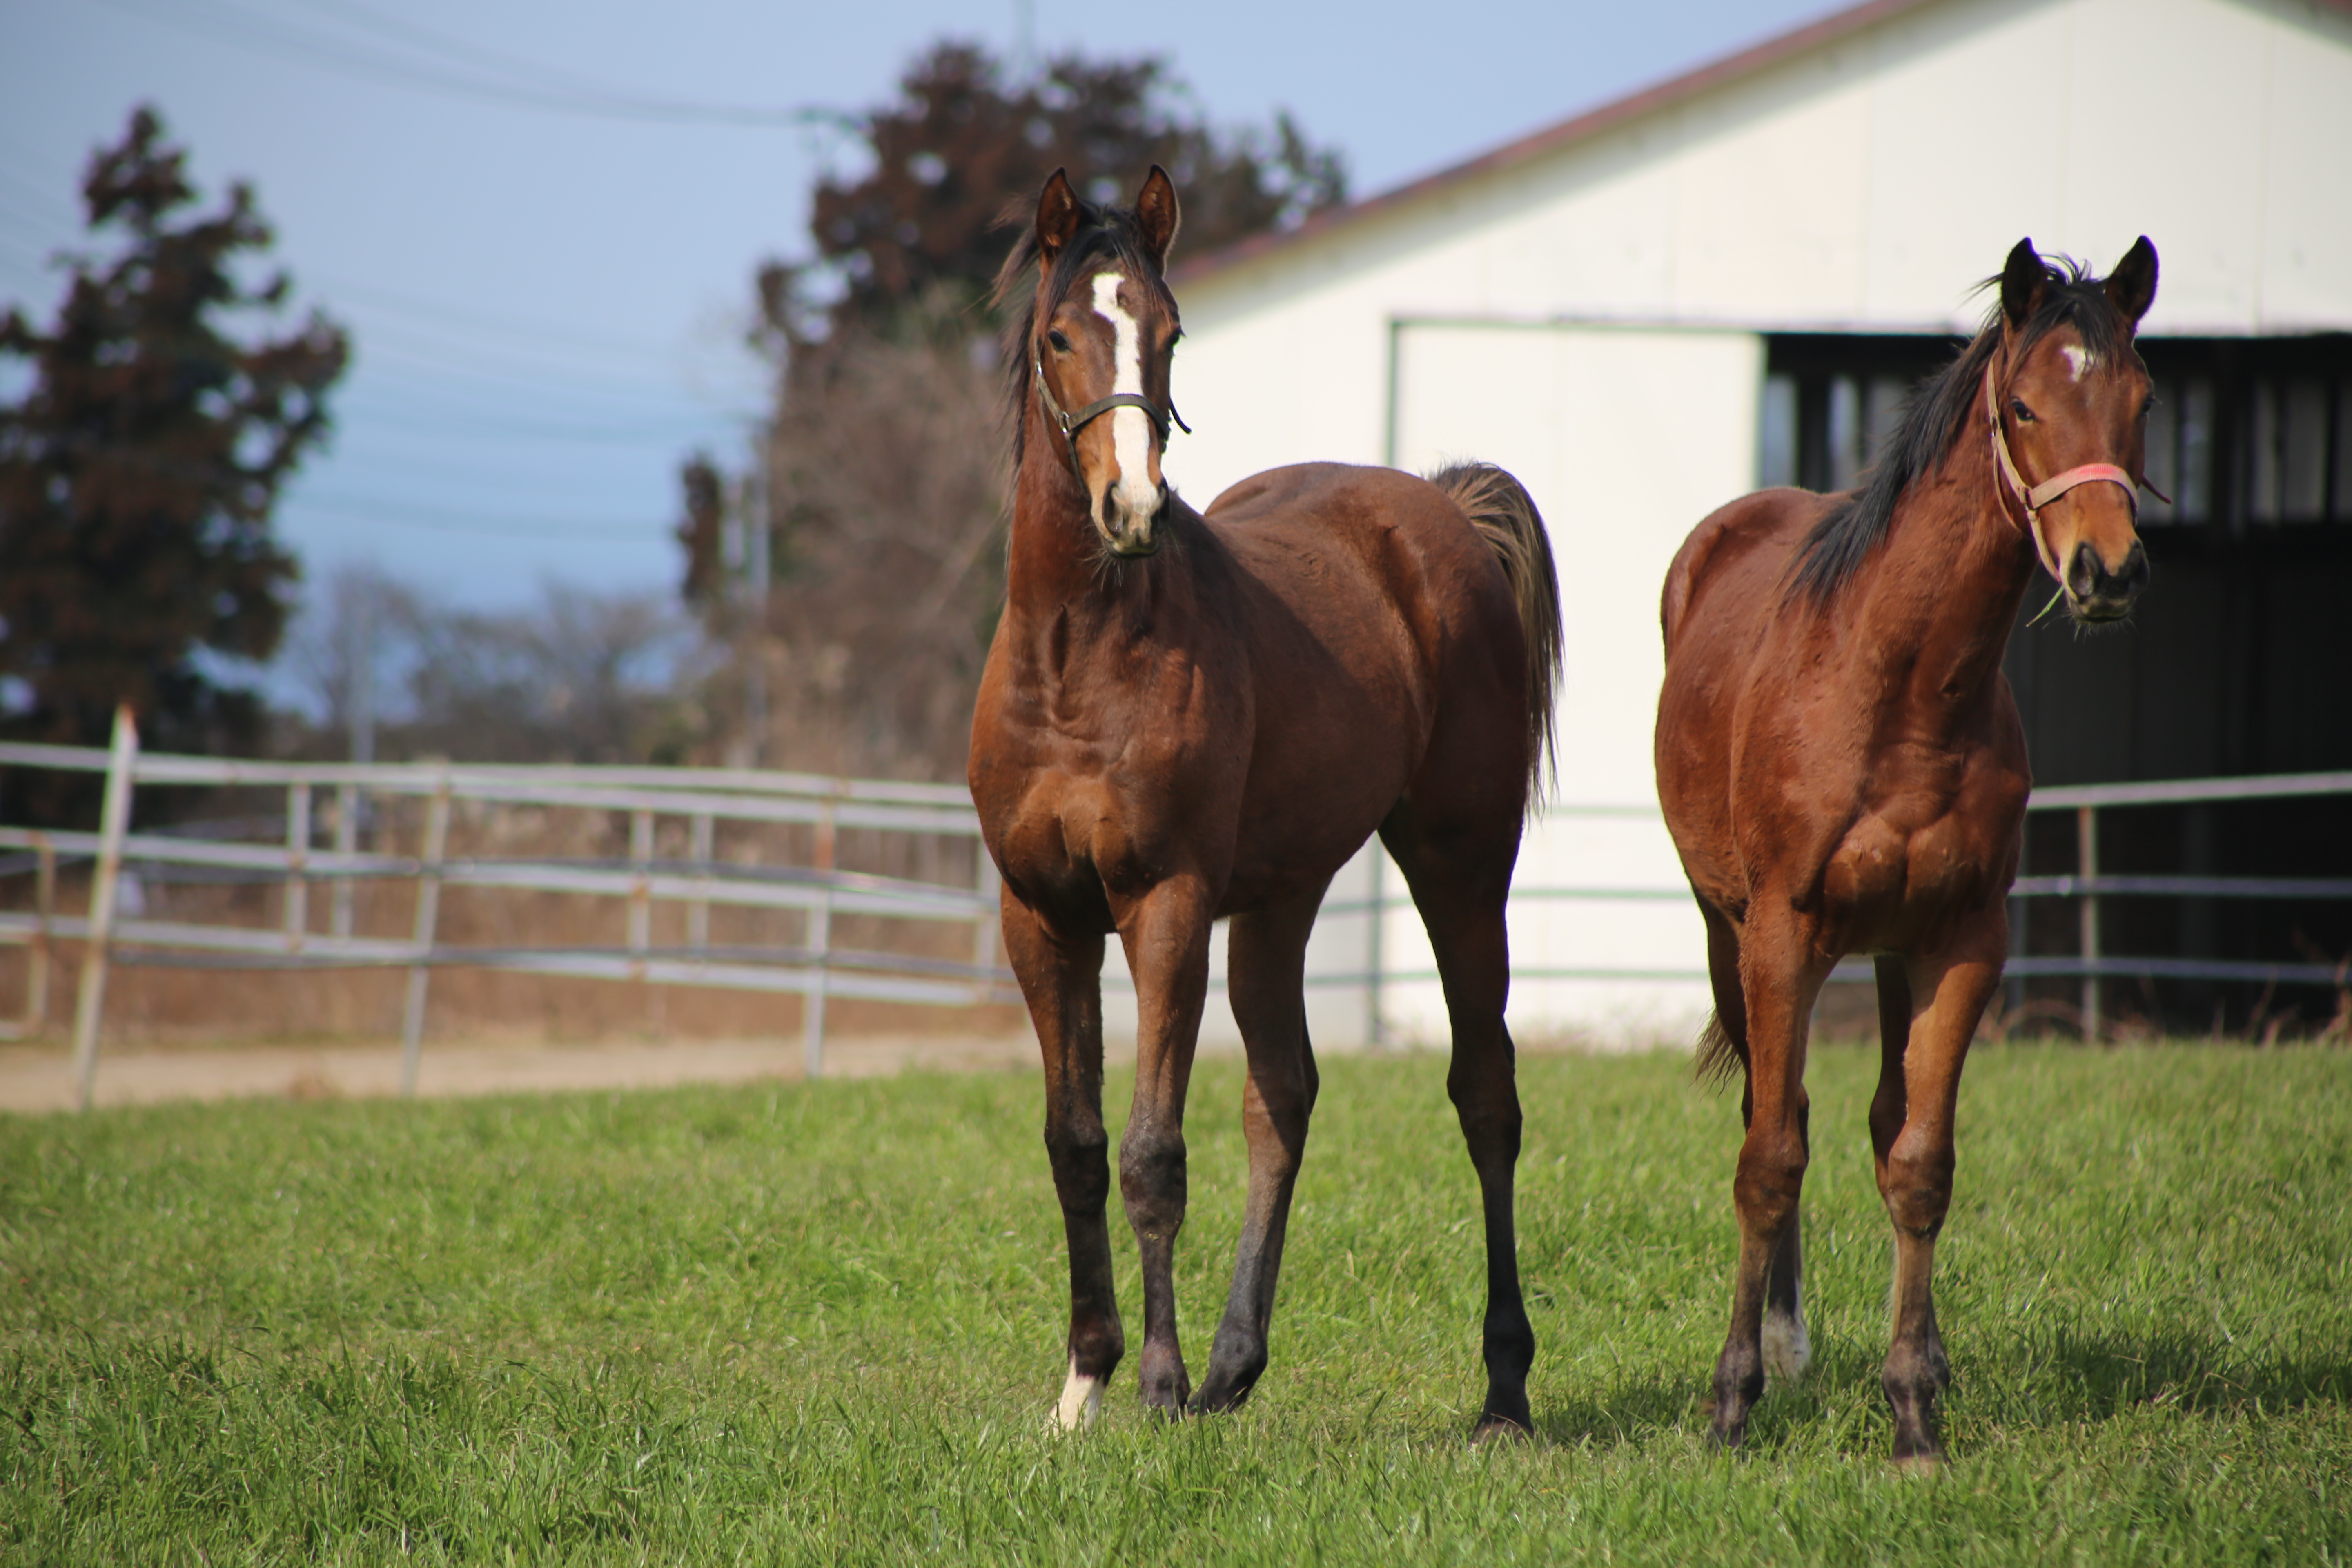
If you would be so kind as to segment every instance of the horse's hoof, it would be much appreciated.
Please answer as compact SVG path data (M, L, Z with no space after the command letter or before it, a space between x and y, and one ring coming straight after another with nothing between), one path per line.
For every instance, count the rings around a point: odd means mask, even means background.
M1948 1460L1940 1444L1931 1437L1913 1439L1898 1435L1894 1449L1893 1465L1898 1472L1913 1476L1930 1477L1940 1474L1948 1467Z
M1533 1435L1529 1426L1507 1416L1490 1414L1482 1416L1474 1427L1470 1439L1473 1447L1485 1447L1507 1444L1521 1444L1532 1441Z

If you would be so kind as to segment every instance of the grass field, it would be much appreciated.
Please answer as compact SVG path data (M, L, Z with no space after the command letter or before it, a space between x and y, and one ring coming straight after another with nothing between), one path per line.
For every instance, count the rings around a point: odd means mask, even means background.
M423 1104L260 1102L0 1121L0 1552L5 1562L980 1562L2336 1563L2352 1562L2352 1053L2178 1047L2112 1050L1981 1047L1963 1093L1958 1194L1939 1257L1941 1320L1960 1381L1946 1405L1954 1468L1928 1480L1894 1474L1878 1380L1888 1252L1862 1121L1875 1058L1847 1047L1817 1052L1807 1256L1816 1368L1806 1384L1767 1394L1737 1459L1707 1454L1701 1399L1727 1306L1737 1100L1692 1088L1680 1058L1526 1060L1521 1249L1538 1341L1535 1442L1471 1450L1480 1276L1471 1179L1433 1057L1330 1062L1293 1224L1269 1372L1245 1413L1168 1426L1143 1418L1126 1366L1096 1430L1070 1440L1044 1430L1059 1383L1066 1275L1030 1074ZM1197 1376L1222 1299L1242 1189L1238 1065L1213 1059L1194 1079L1192 1216L1180 1257L1186 1348ZM1129 1240L1120 1264L1130 1336L1140 1335Z

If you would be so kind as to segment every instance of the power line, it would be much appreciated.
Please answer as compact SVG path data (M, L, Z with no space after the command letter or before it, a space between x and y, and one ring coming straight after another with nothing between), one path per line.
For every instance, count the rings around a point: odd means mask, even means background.
M439 63L406 58L332 34L288 25L285 18L262 16L216 0L174 0L162 6L144 0L106 0L107 4L213 39L367 80L415 88L514 108L641 122L782 128L824 126L855 130L862 121L840 110L815 107L776 109L646 97L617 89L540 86L458 75Z
M654 420L614 424L520 420L492 415L449 414L440 410L378 406L365 408L360 417L419 432L483 439L514 439L606 445L634 439L667 441L691 439L709 433L716 425L746 425L760 417L759 414L738 411L717 411L704 420L676 416L672 424Z
M289 498L281 502L280 512L320 512L366 523L505 538L551 540L582 543L664 543L667 525L614 519L583 520L548 516L468 512L324 493Z
M652 357L663 352L647 343L589 337L556 325L521 322L506 316L485 313L331 274L310 274L322 291L352 296L379 309L446 322L470 330L485 330L573 347Z

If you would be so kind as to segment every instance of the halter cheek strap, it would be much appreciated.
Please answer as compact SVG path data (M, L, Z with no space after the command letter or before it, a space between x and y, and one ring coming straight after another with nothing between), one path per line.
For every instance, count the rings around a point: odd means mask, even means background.
M1086 405L1074 415L1064 411L1054 395L1042 369L1042 358L1033 354L1033 373L1043 408L1064 438L1067 460L1072 473L1083 479L1075 445L1078 433L1096 418L1118 407L1132 406L1142 410L1156 427L1163 450L1167 443L1171 422L1189 435L1192 431L1177 412L1171 399L1165 410L1139 394L1116 393Z
M2042 508L2077 487L2087 482L2111 482L2124 489L2137 512L2137 482L2116 465L2099 463L2080 465L2029 487L2017 468L2007 444L1992 363L1988 360L1984 381L1988 418L1996 468L2007 489L2016 497L2027 519L2027 530L2041 564L2063 587L2065 578L2046 541L2039 516Z

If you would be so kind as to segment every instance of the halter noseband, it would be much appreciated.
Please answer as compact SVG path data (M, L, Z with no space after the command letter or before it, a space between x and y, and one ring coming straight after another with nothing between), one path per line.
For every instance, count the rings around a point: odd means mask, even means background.
M1996 468L2007 489L2015 495L2026 516L2026 528L2041 564L2063 588L2066 579L2045 541L2039 512L2053 500L2086 482L2110 482L2124 488L2137 515L2137 481L2118 466L2100 462L2072 468L2036 485L2028 486L2017 467L2008 447L1991 360L1988 358L1984 384L1991 444Z
M1096 418L1122 405L1139 408L1152 421L1164 450L1171 422L1188 435L1193 432L1176 411L1171 398L1165 410L1140 394L1114 393L1087 405L1074 415L1065 411L1055 397L1043 372L1042 358L1033 351L1033 371L1037 392L1044 410L1063 437L1070 471L1083 482L1083 473L1078 461L1076 447L1076 434Z

